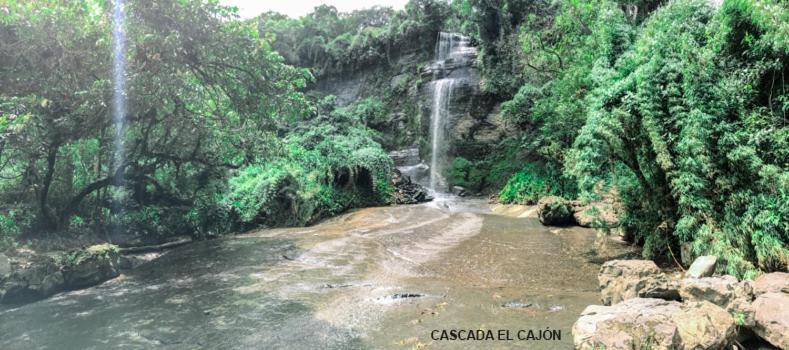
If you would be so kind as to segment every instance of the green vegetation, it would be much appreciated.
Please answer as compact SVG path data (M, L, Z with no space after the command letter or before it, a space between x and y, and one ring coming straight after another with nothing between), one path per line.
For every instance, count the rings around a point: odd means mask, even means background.
M403 11L396 11L386 7L374 7L349 13L339 13L335 7L327 5L317 6L312 13L297 19L271 12L261 15L259 21L260 30L272 34L276 39L273 46L290 64L312 68L316 76L339 73L389 61L394 53L415 49L432 50L437 32L441 29L444 20L450 13L450 8L445 2L430 0L413 0L408 3Z
M388 179L392 166L382 144L389 148L427 144L421 108L405 99L422 85L424 64L431 59L438 30L453 30L471 36L480 53L475 65L482 77L483 102L499 102L509 138L476 156L453 156L447 179L476 193L496 189L502 202L533 203L546 194L590 201L614 190L622 202L622 230L644 248L644 257L655 257L691 244L693 253L719 255L730 273L748 277L760 270L781 270L789 264L789 146L787 72L789 52L789 8L780 0L724 0L719 9L702 0L499 0L413 0L401 11L377 7L344 14L325 4L300 19L269 12L246 22L212 0L169 1L129 0L126 11L128 112L122 134L125 162L115 165L111 105L111 2L100 0L73 2L41 0L33 2L5 1L0 12L0 246L14 245L22 237L75 230L95 232L124 231L152 235L192 234L202 238L264 225L304 225L353 207L388 203L392 189ZM359 84L365 91L356 99L321 92L320 83L365 72Z
M789 10L777 1L725 1L719 10L702 1L677 0L647 6L652 12L633 17L624 12L628 7L614 1L561 2L552 25L534 31L521 30L521 40L531 68L547 78L536 83L528 81L503 108L512 122L522 127L527 142L520 147L540 157L550 167L564 168L562 178L576 178L581 197L594 198L611 186L618 188L625 210L622 220L624 230L644 246L644 256L654 257L687 241L695 254L713 254L723 258L729 273L748 277L758 269L770 270L785 269L789 260L789 173L787 169L787 94L786 87ZM502 193L503 200L529 200L557 192L536 180L543 169L516 174Z
M498 194L499 201L506 203L512 203L535 204L542 196L551 195L569 198L575 197L576 192L575 183L571 179L563 178L561 172L544 165L529 163L523 169L512 175Z
M234 12L211 1L129 1L125 10L128 109L122 135L125 151L123 164L115 164L113 141L116 127L111 116L112 72L111 1L69 1L7 1L0 5L0 194L0 241L3 246L11 245L20 238L67 231L137 233L147 235L178 235L212 236L261 224L304 224L351 207L388 201L390 161L365 123L375 121L378 106L335 111L305 97L302 90L313 79L310 71L288 65L272 46L272 35L259 32L257 23L234 21Z

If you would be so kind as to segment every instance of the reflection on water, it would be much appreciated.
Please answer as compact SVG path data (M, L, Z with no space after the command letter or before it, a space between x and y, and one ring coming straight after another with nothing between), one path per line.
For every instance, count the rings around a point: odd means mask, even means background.
M534 219L492 214L484 201L443 198L424 205L362 209L307 228L263 230L231 238L197 243L176 249L126 275L94 288L61 294L51 299L0 312L0 349L102 349L109 348L226 349L230 348L301 349L409 349L421 346L429 348L511 348L550 349L571 347L570 326L585 305L597 302L596 272L599 266L587 262L582 256L594 246L594 231L574 228L551 233ZM562 342L460 342L432 341L429 334L434 329L546 329L562 329Z

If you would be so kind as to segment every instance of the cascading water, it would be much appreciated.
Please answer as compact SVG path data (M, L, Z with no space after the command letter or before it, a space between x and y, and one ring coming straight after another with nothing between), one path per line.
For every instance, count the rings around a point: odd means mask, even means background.
M113 96L112 115L115 132L113 139L114 153L113 164L113 168L115 172L113 181L116 186L121 186L123 182L123 173L122 169L125 161L123 135L125 122L126 106L126 80L125 71L126 67L125 46L125 33L123 29L124 8L123 4L123 0L114 0L113 7L113 29L112 33L113 39ZM114 209L118 212L123 208L118 207Z
M430 119L431 155L430 167L429 186L433 191L439 192L447 189L442 174L446 161L448 150L447 142L445 140L448 123L451 111L452 92L456 85L465 81L465 77L461 74L452 74L455 69L467 66L476 53L475 49L471 46L469 38L456 33L440 32L438 38L435 51L435 60L430 69L438 73L439 79L432 82L432 105Z
M442 185L441 171L440 167L446 153L444 138L447 116L449 112L449 105L451 98L452 90L455 80L450 78L445 78L433 82L433 103L431 113L431 158L429 187L437 192Z

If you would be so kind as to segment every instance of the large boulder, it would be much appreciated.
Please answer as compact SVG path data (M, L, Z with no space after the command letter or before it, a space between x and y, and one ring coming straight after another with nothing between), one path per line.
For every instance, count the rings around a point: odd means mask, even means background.
M722 349L732 341L735 335L734 320L726 311L715 305L707 302L697 302L682 304L678 302L651 298L634 298L612 306L591 305L586 308L573 326L572 330L575 349L600 349L613 350L650 349L654 350L671 349Z
M755 325L752 329L757 335L774 345L782 349L789 349L789 294L780 292L771 292L763 294L756 298L752 306L754 315Z
M583 227L606 228L613 228L619 226L618 217L613 205L613 204L606 202L596 202L586 203L579 201L575 201L570 204L572 204L573 216L574 220L578 225Z
M755 297L766 293L789 292L789 273L781 272L774 272L761 275L752 282Z
M598 279L601 292L601 300L604 305L612 305L627 299L636 298L657 298L673 300L680 299L677 287L651 260L612 260L603 264L598 275Z
M753 317L750 305L753 300L753 293L751 282L747 281L738 281L735 277L728 275L718 277L686 278L681 281L679 292L683 301L708 301L723 308L736 317L736 321L741 325L753 325Z
M699 302L684 302L680 307L680 311L672 315L672 319L677 327L681 342L679 349L695 350L698 349L723 349L729 345L736 337L737 327L734 319L730 313L718 306L705 301Z
M0 277L0 303L9 304L25 303L45 298L63 289L64 279L59 266L54 258L44 255L31 255L26 257L22 261L16 262L9 270L10 273Z
M717 260L717 256L701 256L696 258L689 268L686 272L685 277L697 278L706 277L712 276L715 271Z
M540 199L537 204L537 214L541 223L545 225L566 225L575 223L571 203L560 197L552 196L547 196Z
M76 289L96 285L119 275L120 256L118 247L110 244L99 244L88 248L74 251L65 256L65 263L63 269L63 274L67 289Z

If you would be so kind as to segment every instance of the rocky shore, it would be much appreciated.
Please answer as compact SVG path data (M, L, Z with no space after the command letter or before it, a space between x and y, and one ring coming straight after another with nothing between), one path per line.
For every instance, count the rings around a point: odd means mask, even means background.
M572 329L575 349L601 349L612 350L623 349L750 349L755 347L742 344L759 344L757 349L774 349L766 343L780 349L789 349L789 274L782 272L766 273L751 281L738 279L729 275L714 275L716 260L713 256L699 257L686 272L670 275L663 272L650 260L614 260L604 263L598 275L602 305L590 305L584 310Z
M692 261L683 250L682 255L683 264L690 264L689 270L670 273L663 272L652 260L611 260L603 264L598 275L602 305L590 305L582 313L572 329L575 348L584 350L681 349L789 349L789 273L783 272L766 273L753 280L738 280L735 276L715 274L718 259L714 256L701 256ZM619 228L617 217L619 206L615 196L608 196L597 202L572 201L558 197L542 197L537 204L537 216L541 223L552 226L575 225L610 230Z

